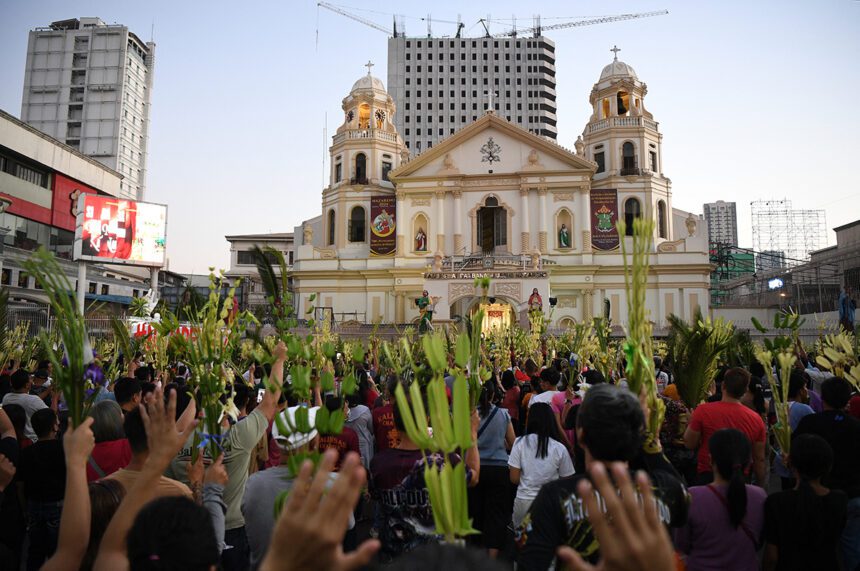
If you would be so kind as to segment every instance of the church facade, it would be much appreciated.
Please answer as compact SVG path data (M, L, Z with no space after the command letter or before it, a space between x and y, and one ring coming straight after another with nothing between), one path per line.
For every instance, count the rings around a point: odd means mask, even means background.
M473 123L411 159L393 123L396 110L381 81L369 75L358 80L342 104L344 120L332 140L330 184L322 191L322 214L297 228L293 279L299 316L312 306L342 322L402 324L418 321L418 300L425 291L434 304L434 323L458 321L484 303L488 326L527 321L528 301L541 306L555 328L608 312L615 325L627 321L621 242L632 238L618 235L615 221L647 216L655 221L647 301L651 319L659 330L672 312L688 319L698 306L707 313L709 278L707 231L700 218L672 208L671 182L662 171L662 134L645 104L647 89L631 67L615 58L602 72L589 97L593 113L573 151L521 129L490 110ZM490 277L488 292L475 286L475 277Z

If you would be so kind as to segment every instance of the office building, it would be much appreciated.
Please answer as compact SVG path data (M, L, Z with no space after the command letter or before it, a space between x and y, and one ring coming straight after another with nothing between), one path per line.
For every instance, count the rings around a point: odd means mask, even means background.
M555 44L546 37L448 38L417 38L398 35L388 40L388 92L393 99L397 113L394 119L396 129L413 155L429 148L482 117L486 110L492 108L498 117L505 119L531 133L554 140L557 138Z
M142 201L145 196L147 151L155 44L143 41L123 25L109 24L93 17L58 21L31 31L29 36L21 112L21 119L41 131L122 174L120 196Z
M709 243L736 246L738 246L737 215L736 203L719 200L714 203L706 203L704 206L704 214L707 222Z

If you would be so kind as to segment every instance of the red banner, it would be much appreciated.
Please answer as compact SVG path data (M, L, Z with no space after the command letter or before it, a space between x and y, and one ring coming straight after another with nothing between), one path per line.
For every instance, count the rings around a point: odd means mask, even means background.
M590 196L591 206L590 210L591 216L591 233L592 249L599 251L609 251L617 249L620 245L619 236L616 225L618 219L617 194L617 189L591 189Z
M396 250L396 197L392 196L371 196L370 223L370 252L371 256L393 256Z

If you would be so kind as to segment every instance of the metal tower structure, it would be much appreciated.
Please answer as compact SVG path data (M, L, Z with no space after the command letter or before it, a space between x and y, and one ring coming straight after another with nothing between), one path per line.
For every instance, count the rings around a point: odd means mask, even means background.
M757 252L767 252L773 256L779 257L784 256L785 266L793 266L808 260L811 252L827 246L827 232L825 210L793 209L790 199L782 200L760 200L751 202L753 241L753 249Z

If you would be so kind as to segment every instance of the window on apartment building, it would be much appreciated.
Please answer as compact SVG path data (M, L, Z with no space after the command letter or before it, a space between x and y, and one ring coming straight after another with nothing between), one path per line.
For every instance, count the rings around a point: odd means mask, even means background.
M8 268L4 268L0 274L0 285L7 286L11 285L12 274L12 270Z
M95 295L97 292L97 286L98 284L94 282L88 282L88 293Z

